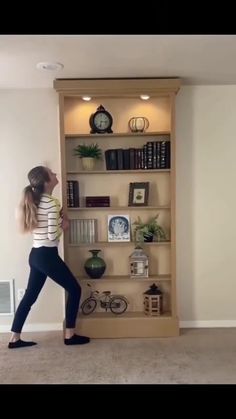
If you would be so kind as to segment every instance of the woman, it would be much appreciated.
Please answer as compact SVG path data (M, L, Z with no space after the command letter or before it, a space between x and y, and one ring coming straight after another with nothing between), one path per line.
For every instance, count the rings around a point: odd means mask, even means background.
M23 341L20 337L22 328L32 305L34 304L48 276L65 289L68 293L68 297L66 307L66 325L64 343L67 345L86 344L91 340L87 337L75 334L75 328L76 320L81 294L81 289L77 281L67 266L63 261L58 254L58 247L59 239L63 231L69 228L69 221L64 217L58 200L51 195L54 188L58 183L56 175L50 169L43 166L37 166L28 173L29 185L24 188L22 200L20 206L20 223L23 232L33 232L33 246L29 256L30 273L27 288L23 298L18 306L11 329L12 333L11 339L8 345L10 349L36 345L36 342Z

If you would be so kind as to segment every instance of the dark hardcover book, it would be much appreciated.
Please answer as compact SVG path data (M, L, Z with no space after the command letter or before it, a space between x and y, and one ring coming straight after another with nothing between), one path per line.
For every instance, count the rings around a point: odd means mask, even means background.
M157 143L155 140L153 143L153 169L157 169Z
M117 150L115 149L109 149L105 151L105 155L106 167L107 170L117 170Z
M105 154L106 169L106 170L110 170L110 150L106 150L104 154Z
M138 148L138 169L140 170L142 168L141 165L141 159L142 149L140 148Z
M138 168L138 149L137 148L133 149L135 150L134 153L134 162L135 160L134 165L136 167L134 167L136 171Z
M151 142L147 142L147 169L153 169L153 143Z
M166 169L167 167L167 141L162 141L161 144L160 153L161 151L160 155L161 153L160 162L160 168L162 169Z
M140 169L144 169L144 150L142 149L140 149L141 162L141 166Z
M156 143L156 169L160 169L161 165L160 163L161 161L161 143L162 142L158 141Z
M123 166L124 170L129 170L130 168L130 150L128 149L123 149Z
M136 170L140 170L141 168L141 150L140 148L136 148L135 151L135 168Z
M131 148L129 149L130 153L130 170L134 170L135 168L135 149L133 148Z
M110 205L110 197L108 196L87 196L86 198L85 196L86 207L109 207Z
M146 169L148 168L147 165L147 146L146 143L143 147L143 165L144 167L142 168Z
M69 208L71 206L70 203L70 196L69 185L69 181L67 181L67 207Z
M79 199L79 182L77 181L72 181L73 198L74 207L78 207L80 206Z
M171 167L171 142L169 141L168 140L166 144L167 150L166 166L166 168L170 169Z
M122 170L124 169L123 156L123 149L119 148L121 149L118 149L116 150L117 154L117 168L118 170Z
M75 206L74 203L73 186L73 185L72 181L67 182L69 183L69 207L73 207Z

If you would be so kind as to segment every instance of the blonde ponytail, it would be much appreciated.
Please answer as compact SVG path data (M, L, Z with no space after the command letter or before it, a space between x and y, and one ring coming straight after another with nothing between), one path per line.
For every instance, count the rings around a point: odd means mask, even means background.
M43 166L37 166L29 172L28 177L30 184L24 188L23 193L22 199L19 206L18 219L20 230L23 233L31 232L35 228L36 228L38 223L37 216L37 208L39 204L42 195L44 191L45 182L47 182L50 180L49 175L47 169Z
M31 231L35 228L37 227L37 206L34 200L33 191L30 185L26 187L25 187L23 191L23 194L22 199L20 203L19 210L19 218L20 228L21 232L26 233Z

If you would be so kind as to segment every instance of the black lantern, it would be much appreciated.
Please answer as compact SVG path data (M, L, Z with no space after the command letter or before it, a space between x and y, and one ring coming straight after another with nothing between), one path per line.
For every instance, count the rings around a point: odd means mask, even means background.
M163 312L163 295L159 288L155 285L157 284L152 284L149 289L145 292L144 293L144 313L150 316L160 316Z

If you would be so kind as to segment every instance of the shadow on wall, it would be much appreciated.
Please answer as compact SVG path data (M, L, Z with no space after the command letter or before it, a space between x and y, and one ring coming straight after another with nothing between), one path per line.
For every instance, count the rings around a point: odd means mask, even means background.
M180 321L191 321L195 319L195 315L194 296L195 292L194 288L195 278L194 255L194 187L195 183L194 174L194 161L193 157L194 153L193 134L194 130L193 121L193 103L194 87L183 86L180 90L176 98L176 232L177 264L177 310Z

